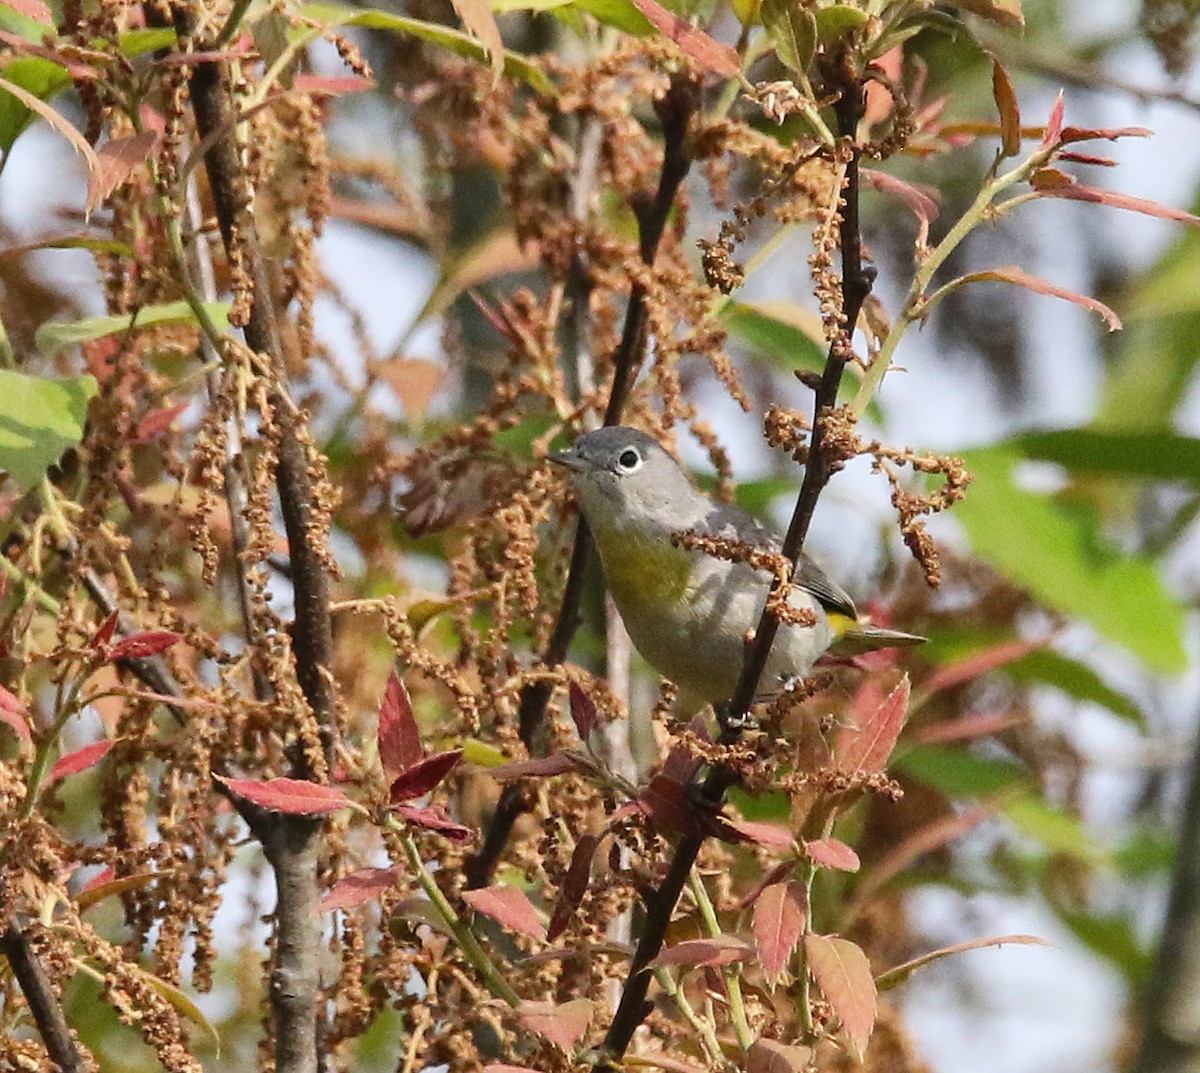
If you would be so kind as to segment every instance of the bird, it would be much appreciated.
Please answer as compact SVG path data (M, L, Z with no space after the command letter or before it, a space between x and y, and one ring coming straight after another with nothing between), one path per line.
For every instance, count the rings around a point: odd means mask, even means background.
M678 686L677 711L692 712L731 698L740 675L746 640L758 623L774 576L768 571L714 556L671 538L684 531L736 541L770 552L781 551L779 535L739 508L715 502L696 488L679 463L652 436L628 426L608 426L580 435L567 449L548 455L550 461L566 469L577 496L578 508L594 537L607 587L637 651L658 673ZM850 595L803 553L792 577L791 606L810 611L813 624L781 623L758 688L767 697L810 672L817 659L831 647L841 656L924 643L923 637L870 625L862 619Z

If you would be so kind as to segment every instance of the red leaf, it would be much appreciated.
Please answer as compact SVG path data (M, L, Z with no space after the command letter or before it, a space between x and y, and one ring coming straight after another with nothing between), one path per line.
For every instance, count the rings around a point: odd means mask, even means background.
M998 61L993 60L993 95L999 112L1001 135L1001 156L1006 157L1014 156L1020 153L1022 137L1019 107L1015 91L1008 73Z
M115 662L125 659L142 659L158 654L170 648L181 639L180 635L172 631L144 631L122 639L112 646L107 656L107 662Z
M959 953L977 949L1007 945L1050 945L1038 937L1021 934L1015 934L968 941L933 951L920 956L884 972L876 979L876 985L879 990L887 990L904 981L917 969L936 960Z
M487 774L498 779L518 778L528 776L552 776L575 770L587 770L586 766L580 764L577 758L568 753L555 753L548 756L521 761L487 769Z
M1116 167L1118 162L1114 159L1093 154L1088 154L1071 151L1064 151L1056 154L1056 160L1069 161L1089 165L1093 165L1105 167Z
M80 748L59 758L53 766L50 776L50 783L55 782L69 775L84 771L98 763L116 744L115 740L105 739Z
M169 874L172 869L166 869L161 871L140 873L114 878L114 869L110 867L105 869L81 890L76 900L77 909L84 911L114 895L148 886Z
M423 796L435 788L461 761L463 753L461 749L432 755L403 771L392 781L389 791L389 803L394 804Z
M1192 224L1200 224L1200 217L1179 209L1171 208L1149 200L1111 191L1103 190L1076 183L1072 185L1038 190L1039 196L1061 198L1101 204L1154 217Z
M598 719L596 705L579 684L572 680L569 684L569 694L571 714L581 740L586 742Z
M696 834L700 827L696 809L682 784L660 772L653 777L638 798L638 804L660 830L677 831L686 834Z
M32 742L32 734L26 718L18 713L0 708L0 722L10 727L21 740L27 742Z
M585 834L577 841L569 866L562 882L558 898L547 929L547 939L554 940L565 930L574 912L584 897L590 880L592 861L601 839L597 835Z
M293 77L293 89L299 92L329 96L336 96L367 91L373 88L375 84L371 79L356 75L326 76L311 74L298 74Z
M578 999L559 1005L548 1002L523 1002L517 1012L519 1019L526 1028L542 1036L565 1051L570 1051L587 1032L594 1010L594 1004L588 999Z
M115 876L115 869L111 864L103 869L98 873L81 888L80 894L85 894L105 885L113 880Z
M20 700L5 687L0 686L0 722L9 726L21 740L28 742L32 741L32 735L27 719L27 710Z
M764 889L754 905L752 926L760 962L769 982L774 986L785 967L803 932L807 915L807 892L804 884L799 882L771 884Z
M932 693L968 682L987 672L1016 661L1046 646L1052 638L1046 637L1038 640L1015 639L1001 642L958 661L937 668L921 685L922 692Z
M136 170L144 166L157 147L159 136L150 130L136 134L110 140L97 150L98 167L90 174L85 214L90 214L118 188L130 179Z
M472 829L450 819L442 809L433 806L423 807L402 804L395 806L392 810L396 815L418 826L435 831L456 842L470 841L474 836Z
M1060 90L1044 131L1041 148L1048 148L1059 143L1061 135L1064 109L1064 93Z
M633 0L634 5L655 27L659 32L674 42L683 51L705 69L727 78L737 77L740 72L740 63L736 51L729 46L719 43L658 3L654 0Z
M380 706L377 738L381 764L389 779L398 773L412 767L424 757L424 749L407 690L394 670L389 677L384 697Z
M650 963L651 967L668 965L699 966L711 966L716 967L753 958L754 949L743 940L728 935L701 939L685 940L665 949Z
M118 624L119 612L113 610L97 629L90 643L92 649L99 649L109 645L115 633Z
M1059 143L1064 145L1083 141L1096 140L1104 140L1115 141L1125 137L1140 137L1144 138L1153 136L1153 131L1147 128L1141 127L1109 128L1088 128L1066 127L1061 130L1059 137Z
M852 773L862 771L868 774L882 773L895 746L906 716L910 690L908 677L904 676L899 683L870 716L863 720L859 726L844 726L839 730L834 747L834 757L839 769ZM853 708L853 714L858 717L861 711L857 696Z
M805 843L805 852L809 859L820 866L835 870L853 873L859 871L861 864L859 857L853 848L839 840L830 838L810 841Z
M22 14L52 29L55 24L53 14L47 5L40 0L6 0L8 6Z
M916 735L918 741L924 744L975 739L996 734L1002 731L1029 721L1028 715L1002 712L969 715L935 723L924 728Z
M375 900L386 891L394 888L402 872L398 867L384 868L363 868L348 874L336 882L318 903L318 911L324 912L349 908Z
M895 177L887 173L864 168L860 172L862 178L880 193L900 198L920 222L919 243L924 244L928 236L929 226L931 222L937 219L940 210L936 199L918 186Z
M1123 325L1115 312L1097 299L1068 290L1039 277L1027 273L1016 265L997 268L966 274L956 279L955 284L979 281L996 281L1012 283L1043 294L1069 301L1098 314L1105 322L1110 332L1120 330ZM1075 198L1073 191L1090 189L1076 185L1039 189L1038 196ZM1180 219L1188 216L1192 222L1200 224L1200 217L1191 217L1184 213L1173 218ZM1164 213L1177 211L1158 206ZM1099 200L1088 198L1080 198L1080 200ZM1155 203L1145 202L1149 206Z
M164 432L168 431L174 420L187 410L189 403L182 403L154 410L148 413L140 420L132 438L133 444L144 444Z
M515 886L499 885L487 888L463 891L462 899L474 909L505 927L539 940L547 939L547 931L536 909L524 892Z
M213 774L214 779L226 787L231 793L263 808L273 811L294 815L324 815L345 807L354 807L354 802L341 791L333 787L302 780L283 777L265 780L235 779Z
M805 950L811 974L842 1023L851 1053L857 1061L862 1062L877 1012L877 998L876 987L866 955L855 943L838 937L810 934L804 936Z
M746 1073L802 1073L812 1066L812 1051L807 1047L785 1044L775 1040L761 1038L756 1040L747 1053L746 1060Z
M743 840L772 848L789 849L796 838L791 830L776 824L760 821L749 821L722 816L720 818L722 825L732 829Z

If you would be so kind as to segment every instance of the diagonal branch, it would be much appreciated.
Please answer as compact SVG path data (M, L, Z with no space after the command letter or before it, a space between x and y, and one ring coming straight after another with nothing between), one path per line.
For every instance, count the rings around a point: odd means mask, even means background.
M73 1033L67 1021L50 977L26 935L14 925L10 925L0 938L0 953L4 954L26 1000L50 1058L62 1073L84 1073L88 1069Z
M663 124L664 152L657 190L653 200L637 209L640 258L646 266L653 264L678 192L692 163L686 141L690 120L698 105L697 86L684 76L674 79L666 95L655 105ZM614 357L614 373L603 424L618 425L644 353L648 313L646 288L640 283L633 284L620 342ZM581 517L577 525L562 601L552 634L541 660L546 668L555 668L563 662L579 623L585 576L593 556L594 546L590 532ZM507 844L516 821L528 808L524 784L516 782L505 785L479 851L466 865L467 884L471 889L486 886ZM519 735L532 754L553 688L552 682L541 678L522 689L519 706Z
M805 475L782 550L795 565L798 560L818 498L832 474L836 460L824 442L825 414L835 405L849 350L847 344L872 281L862 264L858 198L858 149L854 144L845 175L840 231L842 266L842 306L846 336L833 339L816 393L813 429ZM645 920L624 993L602 1046L610 1069L617 1064L652 1007L647 998L651 977L649 967L663 947L670 919L705 840L703 835L688 835L677 844L668 871L659 887L647 898ZM746 650L742 671L731 701L722 706L722 742L733 744L740 735L778 629L778 620L764 607L752 644ZM847 72L841 72L841 95L835 106L841 137L854 139L863 106L861 83ZM728 767L716 765L698 789L704 806L717 809L737 776Z

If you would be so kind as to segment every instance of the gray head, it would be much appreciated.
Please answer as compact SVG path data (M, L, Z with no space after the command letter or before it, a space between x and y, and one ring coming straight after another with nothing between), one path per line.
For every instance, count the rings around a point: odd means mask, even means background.
M550 460L569 469L579 496L580 508L593 530L649 524L672 531L689 527L706 514L712 505L694 487L675 459L647 434L629 427L611 426L581 435L567 450L550 455Z

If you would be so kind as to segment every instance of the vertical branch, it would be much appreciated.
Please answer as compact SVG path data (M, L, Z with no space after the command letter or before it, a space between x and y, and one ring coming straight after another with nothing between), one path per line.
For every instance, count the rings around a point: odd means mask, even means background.
M851 352L849 341L872 281L862 265L858 207L858 148L853 143L863 106L861 81L848 70L840 70L841 94L835 106L841 137L851 140L851 157L846 169L842 195L844 202L839 233L843 273L842 290L844 332L831 342L825 368L816 392L812 440L804 478L782 551L796 564L818 499L838 461L824 443L825 415L835 405L846 362ZM635 1032L651 1009L647 996L651 978L650 965L661 950L672 914L704 842L704 835L688 835L678 843L663 883L646 899L645 925L631 964L627 986L602 1046L611 1068L623 1056ZM720 706L723 743L737 742L778 629L778 622L764 606L752 645L748 646L737 686L730 701ZM728 767L715 765L699 789L704 803L716 809L736 777Z
M635 207L639 225L639 253L644 265L653 264L676 197L691 165L686 138L690 121L698 105L697 88L691 81L679 76L656 107L663 124L664 154L655 196L646 204ZM621 339L614 357L613 379L604 416L604 425L618 424L644 352L648 309L646 287L635 282L628 302ZM594 543L590 532L581 517L577 525L562 601L552 634L541 660L548 669L559 666L566 657L572 639L578 627L586 572L593 556ZM505 785L478 853L466 863L467 887L486 886L505 848L516 820L527 810L525 788L518 782ZM554 686L541 678L522 689L519 706L519 734L527 749L532 752Z
M66 1019L50 978L27 938L15 925L10 925L0 938L0 951L4 954L28 1004L42 1040L51 1059L62 1073L84 1073L88 1068Z
M267 358L272 372L271 400L279 433L276 482L289 550L295 610L291 636L296 678L320 730L326 769L332 760L336 711L332 670L332 635L326 569L314 532L315 502L307 449L299 423L287 397L281 337L269 271L252 221L241 203L245 177L235 141L236 111L226 86L222 64L202 61L193 68L190 89L199 137L206 146L205 165L226 250L241 257L254 291L245 337L249 347ZM317 1073L320 1067L317 1044L321 995L319 971L320 937L316 908L318 897L316 870L320 822L309 817L244 812L274 871L277 888L275 955L268 994L274 1019L276 1069L281 1073ZM172 14L180 41L189 41L195 31L195 9L179 3ZM310 779L319 773L302 748L291 750L293 776Z

